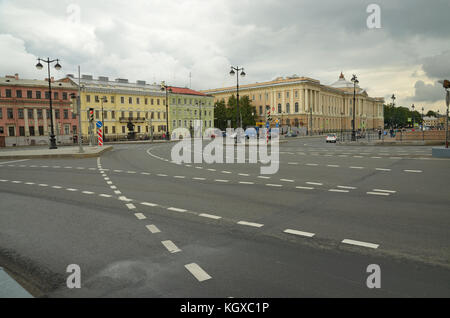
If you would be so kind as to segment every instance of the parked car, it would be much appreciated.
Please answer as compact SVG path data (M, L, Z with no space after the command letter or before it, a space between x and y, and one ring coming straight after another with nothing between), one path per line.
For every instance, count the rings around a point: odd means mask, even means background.
M298 136L297 133L293 132L288 132L285 136L286 138L291 137L297 137Z
M326 143L336 143L338 138L337 139L337 135L335 134L328 134L326 138Z

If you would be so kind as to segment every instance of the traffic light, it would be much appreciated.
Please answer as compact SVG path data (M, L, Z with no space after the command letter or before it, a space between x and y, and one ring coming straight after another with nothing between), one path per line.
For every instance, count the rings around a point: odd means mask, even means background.
M272 121L271 112L270 108L267 112L267 121L270 122Z
M90 122L94 121L94 108L90 108L89 111L89 121L92 121Z

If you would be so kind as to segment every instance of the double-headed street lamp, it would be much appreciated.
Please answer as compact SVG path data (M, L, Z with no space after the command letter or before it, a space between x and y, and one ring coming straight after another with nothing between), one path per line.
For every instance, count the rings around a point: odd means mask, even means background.
M415 106L413 103L412 108L412 127L414 130L414 125L415 123L414 118L415 120L414 115Z
M242 123L240 121L239 99L239 72L241 72L240 75L241 77L245 77L246 75L245 71L244 73L244 68L235 67L231 66L231 68L230 75L232 76L236 75L237 81L237 103L236 122L236 128L238 128L240 127Z
M352 141L356 141L356 135L355 124L356 118L355 114L356 108L355 106L356 102L356 87L359 83L359 82L356 75L353 75L352 79L350 80L352 81L354 85L353 104L353 113L352 132Z
M164 81L161 84L161 90L164 91L165 91L166 99L166 140L170 140L169 121L169 101L168 94L171 93L172 93L172 89L168 86L166 85Z
M50 148L48 149L57 149L55 136L54 131L53 115L52 98L51 84L50 65L55 62L56 62L55 68L56 70L60 70L61 69L61 65L59 63L59 59L54 60L50 60L48 57L47 60L46 60L38 58L38 64L37 62L36 67L39 71L43 69L43 64L42 66L41 62L47 63L48 69L48 73L49 95L50 117L51 125L50 144Z

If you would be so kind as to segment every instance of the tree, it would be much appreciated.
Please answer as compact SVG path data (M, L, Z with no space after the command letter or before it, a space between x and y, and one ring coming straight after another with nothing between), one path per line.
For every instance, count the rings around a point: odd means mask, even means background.
M436 112L435 112L431 110L427 112L426 116L431 117L438 117Z
M421 114L417 111L412 112L406 107L395 107L392 105L384 105L384 109L385 127L390 128L400 128L411 127L413 122L416 123L422 123L422 119ZM411 122L408 121L409 118L411 118Z
M216 123L217 127L223 130L227 129L228 121L231 121L231 127L236 129L237 109L237 98L233 95L229 98L227 106L224 100L218 101L215 104L215 109ZM240 116L242 116L242 127L245 128L249 126L255 126L256 122L255 118L256 114L256 110L251 104L251 102L248 96L244 96L239 99Z

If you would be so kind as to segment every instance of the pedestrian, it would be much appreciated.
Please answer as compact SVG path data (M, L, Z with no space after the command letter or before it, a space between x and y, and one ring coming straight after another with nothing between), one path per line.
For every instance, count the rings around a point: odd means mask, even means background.
M381 128L378 133L379 137L379 140L381 140L381 134L382 136Z

